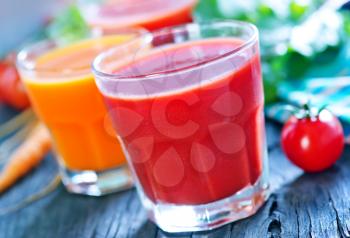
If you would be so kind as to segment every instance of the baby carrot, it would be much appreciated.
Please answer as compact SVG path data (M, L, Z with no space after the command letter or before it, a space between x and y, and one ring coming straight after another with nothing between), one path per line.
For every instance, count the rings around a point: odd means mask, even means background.
M45 127L45 126L40 123L39 122L25 140L14 152L11 156L8 162L0 174L0 194L12 185L19 179L30 171L41 162L45 155L51 148L51 139L49 133Z

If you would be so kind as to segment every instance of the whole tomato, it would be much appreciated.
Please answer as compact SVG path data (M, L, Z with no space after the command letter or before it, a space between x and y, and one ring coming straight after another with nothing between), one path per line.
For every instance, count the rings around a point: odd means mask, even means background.
M16 68L14 64L8 61L0 61L0 99L6 103L18 109L24 109L30 105L29 100Z
M289 160L302 169L307 172L318 172L326 169L333 165L338 160L342 153L344 146L344 136L342 127L337 117L335 117L329 110L324 109L316 113L316 115L311 115L310 111L307 107L302 116L297 117L293 115L285 124L282 130L281 141L282 147Z

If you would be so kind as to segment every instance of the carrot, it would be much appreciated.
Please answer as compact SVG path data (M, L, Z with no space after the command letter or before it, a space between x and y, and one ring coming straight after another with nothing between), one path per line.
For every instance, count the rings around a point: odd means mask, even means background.
M4 192L8 188L12 185L19 179L30 171L39 164L44 157L47 152L51 149L51 139L49 134L47 130L43 124L38 123L30 133L23 143L17 148L11 156L8 162L0 174L0 193Z

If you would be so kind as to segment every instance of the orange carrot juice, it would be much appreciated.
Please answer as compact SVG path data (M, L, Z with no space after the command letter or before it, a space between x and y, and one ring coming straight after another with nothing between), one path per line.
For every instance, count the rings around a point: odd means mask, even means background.
M51 42L45 42L23 51L18 56L18 64L20 72L34 109L37 114L50 130L58 157L63 173L63 181L70 191L92 195L98 195L127 186L131 183L129 178L120 178L120 176L128 176L128 171L120 171L121 166L124 166L125 159L120 146L116 138L110 130L107 112L96 86L90 68L91 63L97 54L106 49L127 41L134 37L131 33L122 35L106 36L99 38L86 40L64 47L59 47ZM120 170L113 177L111 171L116 168ZM99 181L99 179L113 179L116 181ZM103 172L108 170L108 176L104 176Z

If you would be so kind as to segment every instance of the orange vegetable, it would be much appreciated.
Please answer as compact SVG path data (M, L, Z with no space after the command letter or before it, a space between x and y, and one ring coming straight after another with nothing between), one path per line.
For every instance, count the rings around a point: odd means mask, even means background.
M12 185L19 179L30 171L39 164L51 147L51 139L48 131L42 123L37 124L32 131L25 140L14 152L10 157L9 161L0 174L0 194Z

